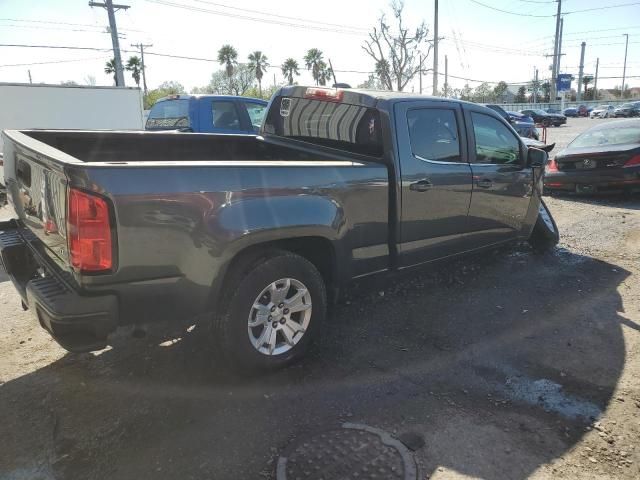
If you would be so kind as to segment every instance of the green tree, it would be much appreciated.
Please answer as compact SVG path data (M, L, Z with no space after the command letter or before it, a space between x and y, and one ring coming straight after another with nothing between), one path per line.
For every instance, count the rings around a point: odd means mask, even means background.
M473 101L478 102L483 102L481 103L489 102L493 101L494 97L494 91L487 82L483 82L474 89L473 94Z
M171 95L182 94L187 93L183 85L177 82L173 81L165 81L156 88L148 91L147 95L144 96L144 108L147 109L151 108L159 99Z
M584 75L582 79L582 81L584 88L584 99L590 99L589 93L588 86L594 79L595 78L591 75Z
M218 52L218 61L220 65L224 65L229 82L231 87L231 81L237 61L238 54L234 47L229 44L224 44Z
M524 85L519 87L516 95L514 99L515 103L525 103L526 101L526 88Z
M541 87L543 94L543 101L545 102L549 102L550 100L550 93L551 87L550 83L547 81L542 83Z
M115 59L113 58L108 61L107 61L105 65L104 72L109 75L113 75L114 85L118 85L117 84L116 66Z
M467 101L471 101L473 97L473 91L467 82L459 92L459 99Z
M393 82L391 76L391 68L389 63L385 58L380 60L376 61L375 69L375 73L379 81L382 85L383 89L391 90L393 87Z
M323 70L326 69L326 64L323 59L323 52L316 48L310 48L304 58L305 63L307 70L310 70L313 78L317 85L319 85L320 81L323 77Z
M507 91L508 90L508 86L506 82L505 81L501 81L493 88L493 93L495 97L498 101L502 100L503 96Z
M282 74L284 75L287 80L289 85L293 85L293 79L294 75L298 76L300 75L298 62L294 58L289 58L284 61L281 67Z
M248 64L249 69L254 73L257 80L258 81L259 95L262 99L262 86L261 81L263 77L264 73L266 69L269 65L267 57L260 51L255 51L248 56L249 63Z
M139 88L141 76L142 70L142 66L141 59L137 56L130 56L125 67L126 70L131 72L132 77Z

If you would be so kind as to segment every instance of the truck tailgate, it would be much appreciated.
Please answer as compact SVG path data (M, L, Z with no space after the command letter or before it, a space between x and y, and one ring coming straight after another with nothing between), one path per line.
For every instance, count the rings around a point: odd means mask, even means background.
M67 181L62 164L42 151L36 152L4 133L4 175L8 192L8 199L20 220L34 235L25 236L26 240L33 243L43 253L65 270L69 270L66 228L66 197Z

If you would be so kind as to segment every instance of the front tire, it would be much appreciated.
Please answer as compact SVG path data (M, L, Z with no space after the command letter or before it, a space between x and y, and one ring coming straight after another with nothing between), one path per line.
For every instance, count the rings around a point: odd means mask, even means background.
M538 217L532 232L528 240L532 248L538 253L544 253L554 248L559 243L559 232L556 224L548 208L543 200L541 200Z
M246 372L281 368L301 358L304 354L326 317L326 288L322 277L313 264L301 256L285 251L272 251L245 266L239 265L236 272L232 272L224 292L222 305L214 319L212 330L214 345L230 368Z

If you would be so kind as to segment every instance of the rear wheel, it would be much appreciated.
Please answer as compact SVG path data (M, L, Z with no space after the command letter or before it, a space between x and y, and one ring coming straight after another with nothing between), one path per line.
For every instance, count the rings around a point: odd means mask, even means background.
M323 280L317 269L306 259L290 252L274 251L233 273L225 291L226 300L221 307L213 322L213 339L218 350L231 367L245 371L280 368L302 357L326 316L326 292Z
M550 250L558 244L559 240L559 232L556 224L549 210L544 201L541 200L538 217L536 223L528 241L534 250L539 253L543 253Z

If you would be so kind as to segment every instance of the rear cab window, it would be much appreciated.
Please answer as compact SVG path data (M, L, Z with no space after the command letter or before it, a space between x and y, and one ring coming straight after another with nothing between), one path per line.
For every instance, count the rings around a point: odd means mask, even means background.
M146 124L146 130L152 130L175 129L190 128L191 124L189 116L189 99L168 99L159 101L152 106Z
M352 153L365 155L379 158L383 156L382 136L379 113L376 109L364 106L348 104L333 100L279 96L274 99L264 125L264 133L346 151Z

